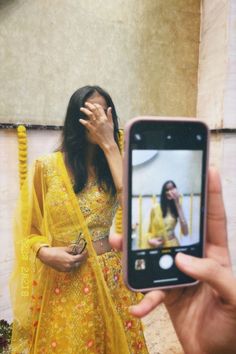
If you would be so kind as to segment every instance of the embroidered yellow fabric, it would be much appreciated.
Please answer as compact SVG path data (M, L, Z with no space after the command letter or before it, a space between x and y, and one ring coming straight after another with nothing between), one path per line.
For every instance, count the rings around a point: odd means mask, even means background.
M98 186L97 181L94 179L90 180L83 190L77 195L77 199L81 210L86 220L87 226L94 242L108 236L116 210L118 205L116 197L112 197L100 186Z
M15 244L16 260L10 286L14 317L12 344L12 353L16 354L31 353L56 353L60 354L91 353L110 353L114 354L147 353L141 323L128 313L128 307L137 302L140 296L127 290L122 281L122 272L119 252L110 252L97 256L92 244L92 238L98 236L97 232L107 231L111 222L116 202L102 191L98 191L98 199L94 200L94 193L96 186L87 191L88 199L88 205L92 213L109 218L106 225L96 224L90 213L86 221L86 199L81 205L82 212L79 207L79 203L83 198L75 195L60 152L58 152L36 161L32 174L28 176L22 188L16 214L15 228ZM35 257L35 253L40 245L45 244L52 246L65 246L74 241L81 231L87 242L88 260L74 271L68 273L58 272L44 265ZM89 232L88 223L92 231L93 235Z
M151 248L150 244L147 242L152 238L154 238L159 237L163 239L163 247L172 247L177 246L179 245L178 241L176 237L169 239L169 236L174 233L174 229L176 225L177 221L170 213L167 213L166 217L164 219L163 217L161 208L159 203L156 203L153 207L150 214L150 218L148 231L149 232L144 235L142 243L141 248Z

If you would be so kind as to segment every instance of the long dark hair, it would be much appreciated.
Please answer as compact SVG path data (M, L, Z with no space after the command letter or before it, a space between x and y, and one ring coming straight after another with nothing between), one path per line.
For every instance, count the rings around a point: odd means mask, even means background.
M171 180L167 180L162 187L161 196L161 206L163 217L165 217L167 213L168 209L169 209L172 215L176 218L178 218L178 212L174 202L174 200L168 200L166 196L166 187L169 183L173 184L174 187L177 188L176 184Z
M109 94L99 86L84 86L73 93L71 97L68 105L63 129L61 150L65 153L65 158L74 178L74 190L77 195L86 185L88 178L88 173L86 165L86 151L88 144L85 127L79 122L79 118L87 119L86 115L80 111L80 107L84 107L86 100L94 94L97 93L105 99L107 106L112 108L112 115L114 127L114 139L118 146L119 133L118 118L114 104ZM93 163L94 163L95 170L99 185L106 188L112 195L115 195L116 191L110 170L106 159L102 149L98 146L96 146L96 150Z

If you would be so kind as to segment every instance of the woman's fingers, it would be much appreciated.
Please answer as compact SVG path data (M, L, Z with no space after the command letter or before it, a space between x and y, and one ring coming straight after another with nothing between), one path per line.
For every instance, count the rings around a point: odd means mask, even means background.
M165 292L160 290L155 290L157 291L152 291L146 294L139 304L131 306L129 309L130 313L135 316L138 317L143 317L149 313L156 307L164 301L165 296Z
M93 117L94 120L99 119L103 117L106 117L103 107L101 105L97 104L96 103L92 104L88 102L85 102L86 109L90 111L92 113Z
M73 256L73 261L74 263L79 262L85 261L87 259L88 255L87 249L86 251L82 252L81 254L73 255L72 258Z
M91 133L94 127L93 126L90 122L91 121L87 121L83 119L79 119L79 123L80 123L84 126L88 133Z
M88 256L88 252L86 251L85 251L80 254L74 255L72 255L71 265L71 269L69 270L74 270L72 269L77 268L84 262L85 262Z
M122 251L123 241L123 239L121 235L119 234L113 234L109 236L109 241L112 247L118 250Z
M83 119L79 119L79 122L84 126L87 128L89 127L89 122Z
M90 110L86 108L82 107L81 109L80 107L80 111L84 113L89 119L89 120L94 121L92 120L96 119L93 112ZM79 122L81 120L80 118Z
M84 104L88 109L94 113L95 113L95 112L97 109L96 105L89 102L85 102L85 104Z
M79 121L87 130L88 131L91 133L92 130L95 129L93 125L90 121L87 121L83 119L79 119Z
M112 113L112 109L110 106L107 111L107 117L109 122L112 123L113 123Z
M179 198L179 194L177 190L178 189L172 189L174 190L170 190L169 193L170 197L175 200L177 200Z
M195 257L190 256L182 253L178 253L176 257L176 264L178 268L186 274L198 280L203 281L209 284L213 289L217 291L221 298L226 302L236 305L236 281L230 268L223 267L216 261L212 259L207 258L203 259Z

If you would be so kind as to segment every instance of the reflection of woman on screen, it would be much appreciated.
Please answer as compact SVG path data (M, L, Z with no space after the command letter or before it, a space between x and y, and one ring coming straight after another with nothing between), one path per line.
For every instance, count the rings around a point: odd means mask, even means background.
M177 189L176 184L170 180L165 182L162 188L160 206L159 204L155 204L151 211L150 218L149 227L147 237L147 247L157 248L158 247L174 247L179 245L179 242L176 236L174 231L177 223L179 220L182 234L187 236L188 232L188 227L183 211L180 201L180 195Z

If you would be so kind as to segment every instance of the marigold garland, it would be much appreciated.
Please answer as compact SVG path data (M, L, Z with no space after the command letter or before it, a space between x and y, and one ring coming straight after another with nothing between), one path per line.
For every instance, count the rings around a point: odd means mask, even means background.
M25 126L21 125L20 124L17 128L18 142L18 160L19 171L20 187L22 187L27 175L27 137L26 130Z
M122 214L122 207L121 209L120 205L116 213L115 220L115 231L120 234L122 234L122 223L123 219ZM118 141L121 153L123 153L124 143L124 134L123 130L119 130L119 141Z

